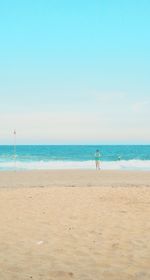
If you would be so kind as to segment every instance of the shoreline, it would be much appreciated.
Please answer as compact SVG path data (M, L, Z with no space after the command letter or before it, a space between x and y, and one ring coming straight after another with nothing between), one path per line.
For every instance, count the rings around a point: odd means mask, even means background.
M65 187L134 187L132 186L140 187L145 186L150 188L150 171L142 171L110 170L98 170L100 171L92 170L75 170L69 169L71 170L35 170L25 171L27 170L21 171L0 171L0 187L42 187L60 187L58 186Z

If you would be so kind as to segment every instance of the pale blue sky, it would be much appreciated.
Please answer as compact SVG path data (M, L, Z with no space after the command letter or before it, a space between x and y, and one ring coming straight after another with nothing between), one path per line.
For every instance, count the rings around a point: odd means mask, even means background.
M33 0L20 1L2 0L0 4L0 92L1 96L0 109L1 114L0 123L1 130L0 135L0 143L11 143L11 131L16 127L19 143L53 144L70 143L122 143L150 143L150 132L149 128L150 116L149 110L150 106L150 84L149 80L150 72L150 0L94 0L90 1L80 0L73 1L67 0Z

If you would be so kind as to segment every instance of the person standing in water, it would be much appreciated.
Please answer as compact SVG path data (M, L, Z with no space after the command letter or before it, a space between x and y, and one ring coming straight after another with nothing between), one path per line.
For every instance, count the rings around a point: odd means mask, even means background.
M95 157L96 170L99 170L100 168L100 154L99 150L96 150Z

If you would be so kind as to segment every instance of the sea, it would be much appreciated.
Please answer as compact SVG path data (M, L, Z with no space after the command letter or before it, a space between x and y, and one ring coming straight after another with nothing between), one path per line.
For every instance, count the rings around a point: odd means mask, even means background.
M0 145L0 170L27 170L70 169L95 169L95 151L99 149L101 156L101 170L150 170L150 145L19 145L15 148L11 145Z

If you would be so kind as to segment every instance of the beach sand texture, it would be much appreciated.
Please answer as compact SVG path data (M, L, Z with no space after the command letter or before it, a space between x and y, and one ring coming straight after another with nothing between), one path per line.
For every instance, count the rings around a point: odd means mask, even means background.
M29 279L40 280L67 280L71 279L86 280L150 280L150 172L104 171L63 171L59 171L41 171L19 172L0 172L0 279L5 280L25 280Z

